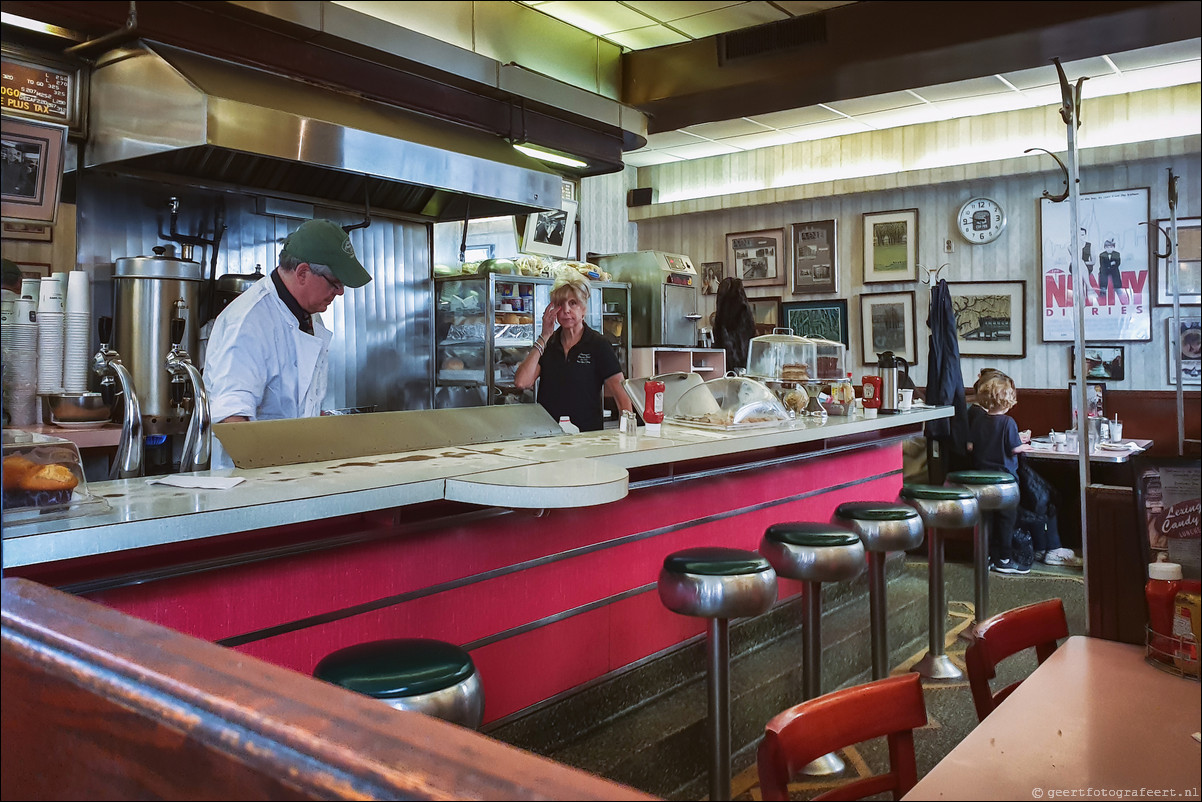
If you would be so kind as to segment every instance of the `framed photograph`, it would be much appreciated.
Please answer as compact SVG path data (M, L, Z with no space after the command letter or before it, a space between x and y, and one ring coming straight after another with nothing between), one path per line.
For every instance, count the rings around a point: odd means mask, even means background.
M836 235L836 220L827 220L816 222L791 224L792 252L792 271L791 290L796 293L838 292L838 281Z
M917 281L918 221L918 209L904 210L863 214L864 256L864 283Z
M0 234L5 239L26 240L31 241L52 242L53 226L47 223L39 223L17 220L3 220L0 224Z
M1077 269L1084 270L1086 318L1083 336L1084 341L1150 341L1152 336L1149 225L1140 225L1149 221L1149 191L1146 187L1084 194L1080 195L1078 245L1080 253L1072 253L1072 236L1069 205L1040 198L1042 317L1042 337L1045 342L1074 341L1076 326L1073 297L1073 278Z
M712 295L717 293L718 286L724 276L724 263L720 262L707 262L701 264L700 268L701 278L701 294L706 295Z
M917 363L917 345L915 315L915 291L860 295L863 355L862 360L863 365L877 365L879 354L889 351L905 359L908 364L913 365Z
M772 333L774 329L782 326L781 319L781 298L779 297L748 298L755 324L755 335L759 336Z
M848 305L846 300L838 299L827 301L815 301L795 302L782 304L782 326L789 328L794 335L820 338L849 345Z
M51 276L52 265L49 263L16 261L22 272L22 278L38 279Z
M1087 382L1087 393L1088 417L1105 417L1104 401L1105 395L1105 384ZM1075 381L1070 381L1069 386L1071 405L1071 420L1076 422L1078 411L1078 393Z
M54 224L56 218L64 160L67 127L63 125L4 117L0 129L0 142L3 152L0 168L0 213L5 218Z
M726 236L728 262L731 267L730 275L742 279L745 286L764 286L781 285L785 283L784 243L783 229L730 234Z
M577 201L563 199L561 210L530 213L527 217L521 239L521 253L543 255L563 259L568 257L572 243L577 207Z
M957 329L957 342L961 356L989 356L1001 358L1025 358L1025 281L1005 281L1001 282L947 282Z
M1179 331L1175 327L1173 318L1166 319L1167 335L1167 353L1168 383L1176 386L1176 355L1180 347L1182 370L1182 385L1202 385L1202 317L1196 316L1187 317L1181 316Z
M1087 380L1118 381L1125 379L1125 350L1123 346L1097 346L1088 344L1084 347L1086 366L1086 376ZM1076 359L1075 346L1068 346L1070 365L1069 375L1071 379L1076 379Z
M1177 243L1176 247L1178 291L1181 305L1202 305L1202 246L1202 217L1177 219ZM1171 280L1172 257L1167 259L1156 256L1156 293L1155 306L1172 306L1174 292ZM1167 250L1167 242L1163 236L1157 235L1155 251ZM1157 220L1158 227L1171 235L1170 219Z

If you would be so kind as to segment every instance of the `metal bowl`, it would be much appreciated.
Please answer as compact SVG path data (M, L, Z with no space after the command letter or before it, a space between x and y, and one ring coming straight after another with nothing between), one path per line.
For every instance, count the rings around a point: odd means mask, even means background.
M43 418L53 423L73 423L102 422L109 419L112 411L110 406L103 402L101 394L96 392L86 392L82 393L68 393L50 394L43 396Z

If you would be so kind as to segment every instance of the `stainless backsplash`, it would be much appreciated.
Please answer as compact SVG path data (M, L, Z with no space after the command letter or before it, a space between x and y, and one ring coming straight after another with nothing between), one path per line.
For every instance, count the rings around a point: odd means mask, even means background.
M329 409L376 405L380 412L432 407L432 292L429 226L425 223L392 219L373 213L370 227L350 232L357 255L374 279L364 287L347 291L322 317L332 332L329 390L325 405ZM170 197L180 199L176 233L212 238L218 209L227 227L218 251L215 274L252 273L259 264L267 274L274 266L284 238L301 223L302 219L257 213L258 199L246 194L171 185L148 180L84 173L77 178L77 266L92 273L94 316L113 315L113 263L119 257L152 255L154 246L173 245L159 235L171 232ZM362 214L318 206L312 216L325 217L343 225L361 222ZM199 245L191 255L209 277L213 248ZM99 345L94 331L93 350Z

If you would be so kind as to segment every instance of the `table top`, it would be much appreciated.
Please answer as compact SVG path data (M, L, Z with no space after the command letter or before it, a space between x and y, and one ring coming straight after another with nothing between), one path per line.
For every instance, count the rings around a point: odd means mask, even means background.
M1155 442L1147 439L1125 439L1121 442L1129 447L1123 450L1114 450L1095 445L1090 453L1090 462L1126 463L1133 455L1144 452ZM1079 457L1078 451L1057 450L1046 447L1038 447L1033 442L1031 450L1026 452L1029 459L1046 459L1068 461L1077 461Z
M1143 647L1083 636L1072 636L907 794L905 800L968 799L1049 799L1071 789L1074 796L1116 796L1119 789L1130 792L1121 796L1155 795L1198 798L1202 765L1198 741L1192 736L1199 731L1202 686L1196 681L1171 674L1145 662Z

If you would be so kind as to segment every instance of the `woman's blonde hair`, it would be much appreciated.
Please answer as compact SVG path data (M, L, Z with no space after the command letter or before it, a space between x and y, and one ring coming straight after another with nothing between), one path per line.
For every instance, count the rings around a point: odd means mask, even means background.
M582 304L587 305L591 294L591 287L587 278L575 269L565 269L555 278L550 294L550 300L554 303L558 303L569 293L574 294Z
M980 384L977 391L977 402L989 412L1006 411L1017 404L1017 396L1015 386L1012 379L1003 373L997 372L984 379Z

